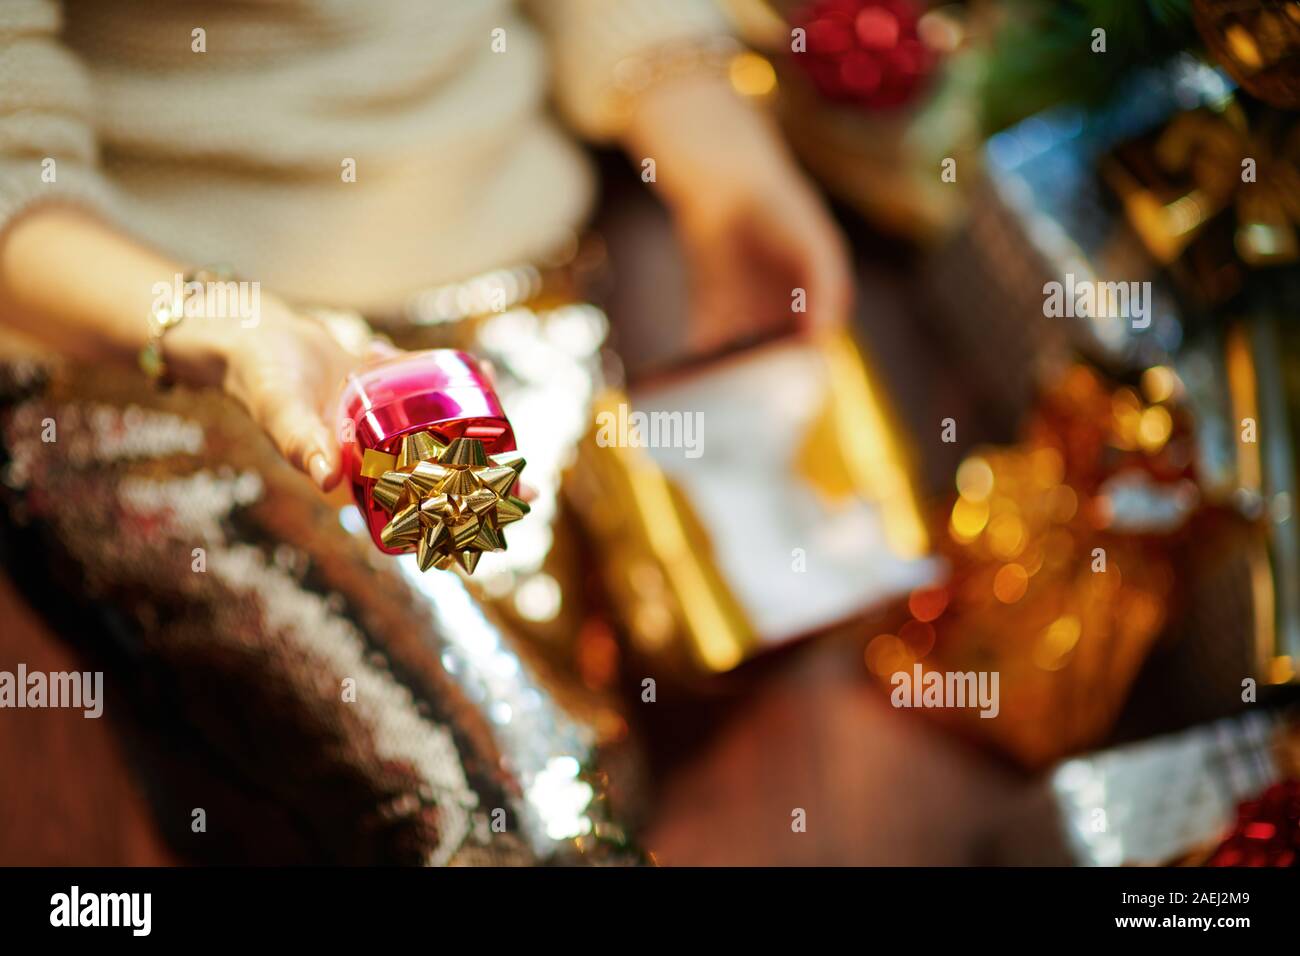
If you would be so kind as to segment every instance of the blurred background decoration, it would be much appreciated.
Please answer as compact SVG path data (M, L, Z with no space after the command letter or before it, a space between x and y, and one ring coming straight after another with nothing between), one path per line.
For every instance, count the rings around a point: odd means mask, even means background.
M794 151L857 223L857 238L875 251L882 236L911 242L905 311L930 331L976 410L979 434L995 443L967 452L946 481L911 456L911 481L928 487L930 554L942 569L851 634L866 670L885 686L898 670L996 670L1002 675L1002 713L996 721L957 711L940 718L965 736L1055 780L1097 748L1226 719L1255 707L1279 708L1294 700L1300 649L1300 546L1295 518L1300 237L1299 4L1277 0L1068 0L928 4L906 0L729 0L741 33L770 63L770 74L751 61L740 75L773 103ZM1235 851L1192 853L1231 825L1237 799L1245 822L1255 814L1297 817L1291 788L1272 771L1218 784L1231 771L1182 749L1190 770L1224 798L1183 835L1149 851L1079 851L1081 862L1292 862L1295 854L1241 850L1267 828L1239 824ZM1045 315L1045 284L1070 281L1150 283L1149 326L1096 310L1069 317ZM1116 760L1106 785L1073 793L1078 814L1097 809L1118 788L1144 821L1159 807L1174 815L1165 779ZM933 460L931 436L894 417L893 441ZM882 401L933 407L896 379ZM869 350L898 347L870 318L862 325ZM710 370L720 393L728 372Z
M1191 420L1195 481L1207 507L1228 508L1250 531L1248 587L1236 639L1253 644L1253 674L1265 683L1292 682L1298 653L1294 554L1295 409L1288 348L1298 296L1296 214L1299 195L1297 121L1280 78L1296 70L1295 3L1172 2L1021 5L1028 15L1007 25L991 49L985 121L994 131L982 153L984 173L965 231L931 257L938 308L948 330L971 349L975 367L1006 430L1016 429L1034 394L1077 354L1120 383L1167 379ZM1154 290L1150 328L1138 329L1125 318L1086 314L1075 320L1045 317L1039 289L1068 275L1102 281L1150 281ZM1079 43L1060 55L1047 55L1082 24L1105 27L1109 71L1079 69ZM951 292L965 281L979 283L975 296ZM1052 97L1016 104L1016 90ZM979 339L997 341L999 352L975 346Z
M945 158L962 159L980 143L975 80L978 60L970 55L973 33L980 31L980 13L959 4L928 5L918 0L725 0L743 38L769 59L771 96L792 148L833 194L871 219L873 226L904 238L926 240L944 232L960 213L963 192L934 174Z
M1147 395L1126 387L1109 388L1088 367L1075 365L1042 397L1021 443L983 449L963 461L955 477L959 493L935 536L952 573L940 586L913 593L895 627L866 643L865 664L883 680L917 662L940 671L995 671L1000 674L1001 712L988 721L972 711L957 711L970 730L985 734L1027 766L1037 767L1101 741L1113 725L1138 672L1177 605L1175 548L1186 545L1188 517L1199 503L1190 475L1189 421L1151 379Z
M1263 686L1259 699L1280 707L1293 700L1300 646L1294 507L1297 475L1295 370L1297 286L1297 46L1300 4L1168 0L999 3L982 73L981 118L985 134L963 225L923 253L932 317L965 358L995 435L1021 436L1017 451L1028 456L1040 442L1068 449L1090 431L1107 449L1089 460L1067 453L1064 484L1087 529L1073 544L1100 545L1107 555L1107 574L1122 573L1108 597L1100 575L1083 575L1090 599L1053 580L1051 562L1022 585L1007 563L992 576L990 606L936 632L934 667L996 659L1003 664L1010 723L973 728L1032 766L1103 744L1257 707L1251 681ZM1232 800L1205 818L1198 835L1148 852L1129 853L1139 827L1093 826L1121 798L1154 834L1154 808L1185 823L1170 780L1128 761L1099 758L1107 768L1105 783L1070 791L1101 845L1092 862L1167 862L1230 825ZM1232 849L1199 857L1222 863L1294 863L1294 851L1250 852L1251 840L1267 838L1291 847L1297 824L1291 783L1259 795L1272 778L1237 774L1221 761L1206 761L1201 771L1215 793L1259 800L1243 807ZM1042 304L1046 285L1067 279L1152 283L1150 325L1139 329L1125 316L1048 317ZM975 508L970 474L996 489L1002 454L970 456L959 468L950 528L955 545L975 526L977 544L995 547L994 508ZM1023 614L997 615L998 574L1030 603ZM1075 759L1054 772L1053 779L1076 780L1093 764ZM1051 594L1038 629L1030 612L1043 593ZM1114 613L1111 630L1097 630L1096 613ZM1256 814L1277 817L1266 826L1249 823ZM1104 29L1104 53L1089 43ZM1060 562L1068 546L1048 550Z

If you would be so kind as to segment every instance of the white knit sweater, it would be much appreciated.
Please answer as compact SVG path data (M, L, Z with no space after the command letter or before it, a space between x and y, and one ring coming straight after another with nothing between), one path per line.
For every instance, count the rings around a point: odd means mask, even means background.
M552 84L561 113L581 134L600 139L617 133L618 115L606 107L617 63L671 42L722 33L726 23L709 0L531 0L525 12L506 0L0 0L0 227L30 203L58 197L88 204L127 230L189 264L228 263L239 273L298 301L387 311L423 287L548 253L581 226L594 190L586 159L547 114L547 90Z

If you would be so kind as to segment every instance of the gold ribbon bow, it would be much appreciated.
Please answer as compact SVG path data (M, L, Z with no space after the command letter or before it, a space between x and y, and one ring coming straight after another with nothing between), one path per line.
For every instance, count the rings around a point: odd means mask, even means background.
M379 478L371 491L372 499L392 516L381 532L381 542L390 549L416 547L417 561L422 572L434 566L445 570L458 563L468 574L474 572L483 551L503 551L507 546L501 528L529 513L528 503L510 494L526 462L517 451L488 456L481 440L461 437L444 446L431 432L423 431L403 436L398 456L370 449L363 454L362 476Z

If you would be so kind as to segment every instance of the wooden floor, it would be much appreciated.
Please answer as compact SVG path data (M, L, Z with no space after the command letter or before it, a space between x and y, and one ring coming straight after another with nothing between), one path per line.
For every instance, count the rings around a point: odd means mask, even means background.
M160 837L143 794L127 762L109 707L100 719L86 719L80 710L0 710L0 865L161 865L177 862ZM84 667L71 650L38 619L5 577L0 577L0 670L13 672L20 661L33 671L80 671Z

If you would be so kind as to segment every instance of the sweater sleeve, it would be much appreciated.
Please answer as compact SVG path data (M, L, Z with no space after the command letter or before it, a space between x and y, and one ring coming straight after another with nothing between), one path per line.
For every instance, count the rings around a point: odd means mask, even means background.
M30 204L51 199L88 205L105 211L110 202L110 191L97 166L97 146L92 122L94 98L86 68L59 39L63 11L57 0L3 0L0 4L0 230Z
M620 73L639 59L696 46L726 49L731 33L729 22L715 0L529 0L532 14L545 33L551 50L555 96L561 113L579 133L593 140L607 140L618 133L625 119L620 94Z

